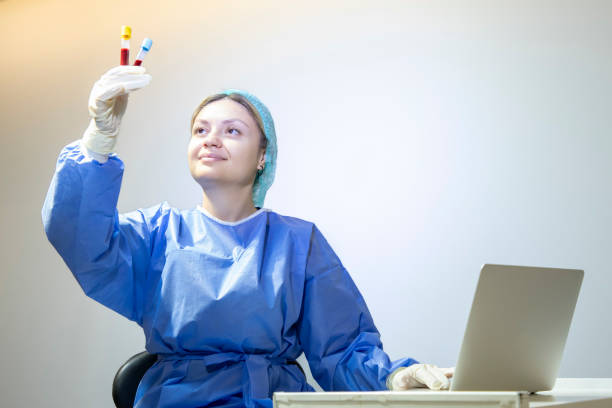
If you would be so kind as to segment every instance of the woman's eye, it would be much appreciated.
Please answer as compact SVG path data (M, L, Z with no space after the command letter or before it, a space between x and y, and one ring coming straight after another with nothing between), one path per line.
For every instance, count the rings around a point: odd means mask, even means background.
M199 127L201 128L196 128L194 131L195 134L203 134L206 130L207 129L203 128ZM238 133L233 133L235 135L241 134L240 130L236 128L229 128L228 131L228 132L232 133L231 132L234 131Z

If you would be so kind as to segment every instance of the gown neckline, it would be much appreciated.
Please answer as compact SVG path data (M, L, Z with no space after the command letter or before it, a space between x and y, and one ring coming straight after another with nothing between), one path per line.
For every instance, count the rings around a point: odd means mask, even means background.
M230 222L222 220L214 216L208 212L205 208L200 205L197 205L197 209L209 218L221 224L231 226L235 226L243 223L249 220L266 211L269 211L269 209L264 207L261 208L252 214L240 220L234 222Z

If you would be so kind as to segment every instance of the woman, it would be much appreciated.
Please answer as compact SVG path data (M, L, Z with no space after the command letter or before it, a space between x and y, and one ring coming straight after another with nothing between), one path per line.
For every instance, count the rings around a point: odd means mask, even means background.
M88 296L139 324L144 329L147 351L158 355L158 361L147 371L138 388L134 407L179 407L212 406L237 407L272 407L271 396L274 391L313 391L294 360L304 351L315 379L326 390L395 390L427 385L432 388L447 388L449 373L406 357L392 362L382 348L380 337L361 293L320 231L312 222L279 214L263 206L265 195L274 178L277 151L274 124L268 109L255 96L243 91L230 89L205 99L194 111L188 153L190 173L202 188L202 205L190 210L179 210L165 203L119 215L116 209L124 163L112 152L129 93L147 85L151 79L144 67L120 66L107 71L93 87L89 102L91 121L82 138L66 146L61 152L42 213L46 234Z

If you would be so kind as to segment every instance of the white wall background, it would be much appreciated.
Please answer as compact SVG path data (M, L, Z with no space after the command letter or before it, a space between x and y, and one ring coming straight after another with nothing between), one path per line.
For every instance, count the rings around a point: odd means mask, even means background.
M226 86L247 89L264 100L275 118L279 141L278 174L264 205L278 212L314 221L320 227L363 292L392 359L408 356L443 366L455 365L480 266L486 262L585 269L586 274L559 375L565 377L612 377L610 273L612 107L612 1L322 1L286 2L278 0L250 1L66 1L0 0L0 104L1 241L0 310L0 406L112 406L110 383L119 364L145 347L139 327L86 297L44 235L40 212L59 150L80 136L88 123L87 100L91 87L103 72L119 63L119 26L133 26L133 50L146 35L155 41L145 64L154 81L148 87L131 95L116 151L127 164L118 210L125 211L167 200L177 207L194 207L200 198L199 188L189 175L186 159L189 120L194 107L206 96Z

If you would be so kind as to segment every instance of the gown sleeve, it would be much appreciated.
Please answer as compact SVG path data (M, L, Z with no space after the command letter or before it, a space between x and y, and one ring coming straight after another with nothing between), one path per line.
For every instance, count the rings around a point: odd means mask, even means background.
M86 295L129 319L142 325L144 284L150 259L153 223L162 205L119 215L116 209L124 167L122 161L113 153L104 164L92 159L81 150L80 141L74 141L62 150L57 161L56 168L42 210L42 218L45 232L50 242L66 263Z
M383 349L379 333L373 322L371 315L361 294L341 262L317 227L313 225L306 267L306 278L302 309L298 329L298 336L314 378L325 391L364 391L387 390L385 382L388 375L398 368L409 366L418 362L410 357L391 361Z

